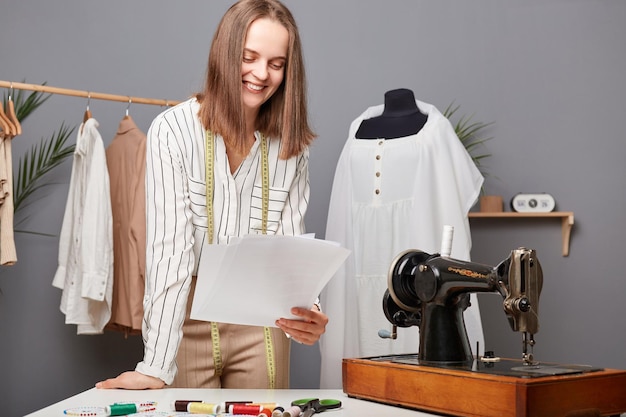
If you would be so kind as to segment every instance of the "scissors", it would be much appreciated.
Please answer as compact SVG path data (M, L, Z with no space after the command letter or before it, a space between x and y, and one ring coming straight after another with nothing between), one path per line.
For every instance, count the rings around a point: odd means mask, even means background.
M302 417L311 417L313 414L322 412L327 410L340 408L342 405L341 401L333 399L304 398L306 399L301 399L292 401L291 405L300 407L302 411Z

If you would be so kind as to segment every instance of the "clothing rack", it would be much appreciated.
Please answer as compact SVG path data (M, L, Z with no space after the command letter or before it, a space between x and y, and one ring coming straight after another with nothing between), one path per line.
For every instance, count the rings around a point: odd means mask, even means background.
M4 81L0 80L0 87L34 91L46 93L66 95L78 97L83 97L89 99L94 99L114 101L125 102L131 104L131 103L167 106L172 106L181 102L162 99L146 98L105 93L101 93L81 90L77 90L55 87L44 85L31 84L16 82Z

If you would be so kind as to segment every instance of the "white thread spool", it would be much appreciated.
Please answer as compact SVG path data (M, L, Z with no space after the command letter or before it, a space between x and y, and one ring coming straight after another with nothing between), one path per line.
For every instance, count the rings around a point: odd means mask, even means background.
M453 236L454 231L454 227L450 225L444 225L443 230L441 246L440 255L443 257L449 257L451 253Z

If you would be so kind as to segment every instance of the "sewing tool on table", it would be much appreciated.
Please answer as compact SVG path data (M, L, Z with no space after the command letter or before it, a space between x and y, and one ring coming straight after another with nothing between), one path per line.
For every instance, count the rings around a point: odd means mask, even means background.
M342 404L340 400L332 399L304 398L306 399L302 399L296 400L291 403L292 406L296 406L300 408L302 413L301 417L310 417L314 414L329 410L341 408Z
M275 402L267 403L247 401L230 401L219 403L208 403L201 400L177 400L172 403L172 409L177 412L182 412L194 414L217 415L223 415L227 416L242 415L258 417L283 417L284 408Z

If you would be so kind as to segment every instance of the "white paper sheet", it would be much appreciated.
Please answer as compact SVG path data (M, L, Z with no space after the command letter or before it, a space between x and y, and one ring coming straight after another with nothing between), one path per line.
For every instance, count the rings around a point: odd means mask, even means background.
M331 242L299 236L283 236L249 235L233 241L227 245L204 245L198 268L196 288L191 311L191 319L228 323L275 327L275 321L280 318L299 319L290 313L292 307L310 308L324 287L348 256L350 251Z

